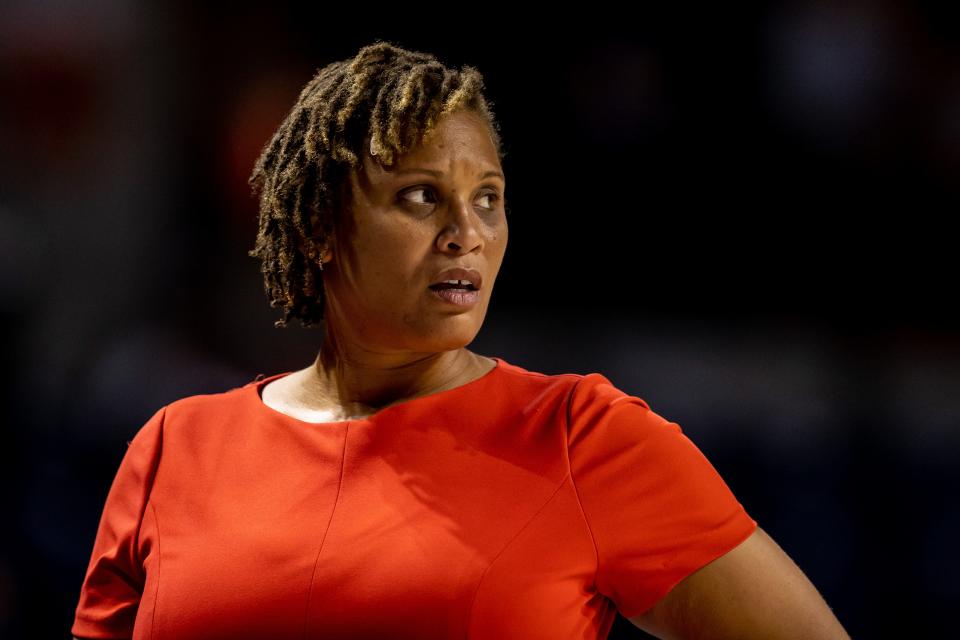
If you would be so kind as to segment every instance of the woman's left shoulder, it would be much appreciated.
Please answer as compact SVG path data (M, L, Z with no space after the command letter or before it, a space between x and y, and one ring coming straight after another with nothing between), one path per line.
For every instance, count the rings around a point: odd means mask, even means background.
M501 383L509 385L516 384L526 387L563 386L570 388L578 383L584 376L580 374L564 372L558 373L547 373L509 362L495 355L492 359L497 362L496 370L500 373L497 377Z
M630 394L618 387L603 373L595 372L584 373L568 372L549 373L511 363L499 357L495 357L497 374L494 378L498 386L510 393L545 400L549 397L563 401L572 406L609 404L629 398L645 408L650 409L645 401Z

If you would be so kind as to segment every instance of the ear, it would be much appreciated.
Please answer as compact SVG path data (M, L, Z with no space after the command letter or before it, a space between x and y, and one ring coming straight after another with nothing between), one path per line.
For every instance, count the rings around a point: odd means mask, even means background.
M321 260L327 261L329 257L330 238L322 238L314 235L306 238L302 238L298 240L298 248L300 252L306 256L309 261L315 263Z
M319 217L315 210L310 217L310 235L306 238L302 238L298 240L298 248L302 253L319 252L322 248L319 240L321 236L320 234ZM329 244L330 238L325 238L323 245Z
M318 255L317 260L325 263L329 262L332 256L332 251L329 244L326 244L323 248L318 250Z

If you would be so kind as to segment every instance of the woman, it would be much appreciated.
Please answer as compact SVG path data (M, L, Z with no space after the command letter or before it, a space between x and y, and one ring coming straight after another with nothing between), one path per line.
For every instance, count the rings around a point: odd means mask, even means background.
M466 350L483 323L508 240L499 132L476 69L448 70L432 56L377 42L317 72L259 159L251 180L260 193L261 217L256 246L271 303L308 326L323 322L324 337L315 361L300 371L271 375L224 393L187 397L160 409L133 438L109 493L72 628L75 637L194 638L605 638L618 610L639 627L662 638L847 638L842 628L804 574L760 528L681 429L599 375L546 375Z

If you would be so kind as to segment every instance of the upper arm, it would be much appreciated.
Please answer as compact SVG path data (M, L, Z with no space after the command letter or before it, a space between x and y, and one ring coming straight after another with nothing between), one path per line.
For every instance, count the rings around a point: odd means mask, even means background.
M756 524L706 457L682 431L679 425L655 413L644 400L624 393L599 374L591 374L581 379L571 396L568 410L570 471L584 518L593 539L598 561L593 584L598 592L609 598L624 616L636 615L649 609L687 576L734 548L755 531Z
M127 449L115 475L104 504L86 573L80 590L79 599L70 633L78 638L112 637L129 637L132 633L146 580L146 572L140 546L140 532L161 455L163 425L166 407L157 411L127 444Z
M757 530L738 546L683 579L663 598L645 613L629 618L632 623L643 630L665 640L695 638L699 640L807 638L815 640L849 640L849 637L822 597L800 569L766 532L757 526Z

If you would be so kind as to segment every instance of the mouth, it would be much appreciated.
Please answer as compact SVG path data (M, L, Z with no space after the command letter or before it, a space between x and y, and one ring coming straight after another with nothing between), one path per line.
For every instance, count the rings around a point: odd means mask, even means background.
M447 280L430 285L428 288L434 291L456 291L461 292L478 291L477 287L469 280L457 280Z
M477 288L472 285L469 281L456 280L454 281L446 281L430 285L429 288L433 293L432 295L447 304L461 308L474 306L480 301L480 294Z
M436 298L454 306L467 307L477 304L480 299L480 290L482 286L482 276L480 272L472 268L454 267L443 271L436 275L433 283L428 286Z
M472 268L462 267L452 267L444 270L434 276L432 282L428 287L435 291L452 290L471 291L479 291L482 287L482 274L477 270Z

